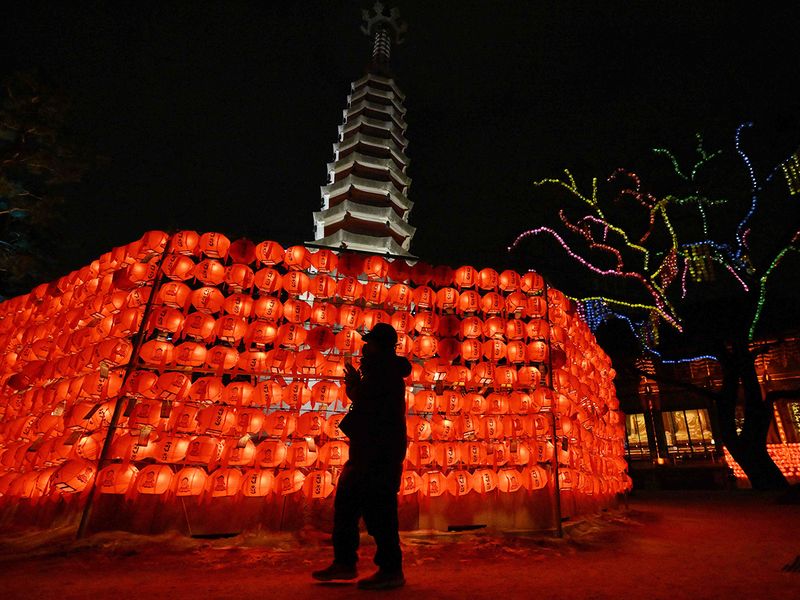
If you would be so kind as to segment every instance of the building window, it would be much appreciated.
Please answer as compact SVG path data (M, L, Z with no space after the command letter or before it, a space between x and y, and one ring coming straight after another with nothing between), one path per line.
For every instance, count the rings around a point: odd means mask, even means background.
M689 410L666 412L662 413L665 434L669 455L705 455L714 452L715 444L712 434L707 410L703 409Z
M789 423L789 427L785 427L787 435L787 442L800 442L800 402L786 402L786 413L788 417L785 421Z
M643 457L649 457L650 455L647 433L645 423L645 415L641 413L626 415L627 447L628 456L632 458Z

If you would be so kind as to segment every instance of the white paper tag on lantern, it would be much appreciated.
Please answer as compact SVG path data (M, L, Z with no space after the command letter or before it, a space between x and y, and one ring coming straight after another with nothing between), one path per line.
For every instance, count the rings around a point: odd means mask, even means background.
M147 446L149 436L153 428L149 426L143 426L139 433L139 437L137 441L138 446Z

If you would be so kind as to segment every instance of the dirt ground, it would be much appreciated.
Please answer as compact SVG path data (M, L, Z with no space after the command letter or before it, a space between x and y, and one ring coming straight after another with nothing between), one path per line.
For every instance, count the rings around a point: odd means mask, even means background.
M535 535L490 534L486 532L438 534L415 532L403 534L407 587L378 593L357 590L354 584L324 584L313 582L308 573L329 563L331 552L329 537L311 530L292 534L260 534L220 540L197 540L175 535L149 537L118 533L103 533L75 543L71 531L57 530L0 536L0 599L35 598L84 599L218 598L321 599L358 598L378 594L394 598L439 599L528 598L627 599L800 598L800 504L797 499L746 491L728 492L637 492L629 499L629 508L566 524L564 539ZM363 575L371 574L374 548L365 535L360 568Z

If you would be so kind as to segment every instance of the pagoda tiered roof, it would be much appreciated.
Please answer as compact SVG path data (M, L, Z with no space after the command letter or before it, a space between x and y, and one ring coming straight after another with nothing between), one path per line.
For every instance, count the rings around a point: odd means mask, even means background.
M333 146L334 160L327 165L328 183L321 187L321 210L313 212L316 245L410 257L411 242L416 229L407 222L413 205L407 195L412 182L406 171L410 161L404 152L407 146L404 96L393 79L385 74L388 70L388 49L378 43L369 72L351 84L351 92L347 97L347 107L343 111L343 122L338 127L338 140Z

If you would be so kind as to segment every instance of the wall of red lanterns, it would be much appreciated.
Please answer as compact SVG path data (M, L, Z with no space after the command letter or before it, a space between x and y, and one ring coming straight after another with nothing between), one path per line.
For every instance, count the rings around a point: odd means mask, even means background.
M407 382L409 446L401 494L407 502L417 502L417 526L422 512L456 504L479 494L487 501L505 495L568 494L576 511L587 497L595 509L630 488L623 451L624 428L613 384L614 370L569 301L535 273L409 264L400 259L246 240L231 241L220 233L152 231L135 242L110 251L86 267L0 305L0 509L8 521L25 506L28 515L59 504L79 511L89 498L118 497L131 512L148 498L166 503L193 498L208 505L221 498L250 498L270 505L292 496L314 502L331 497L349 450L338 424L349 406L341 384L345 360L359 361L363 333L379 322L389 323L399 332L397 351L412 360L413 371Z

